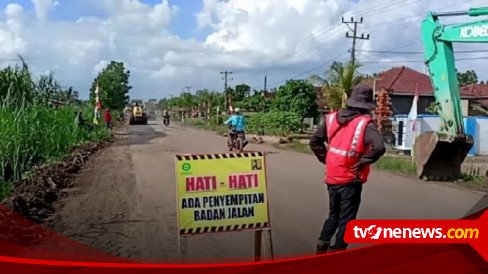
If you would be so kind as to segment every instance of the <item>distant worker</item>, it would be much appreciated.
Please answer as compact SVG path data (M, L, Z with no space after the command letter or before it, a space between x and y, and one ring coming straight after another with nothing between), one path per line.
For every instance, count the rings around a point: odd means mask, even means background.
M242 134L244 137L244 142L243 147L244 147L249 143L245 140L245 133L246 121L245 117L241 114L241 110L239 108L235 108L234 113L228 120L224 122L224 124L230 126L230 130L228 140L228 144L229 148L232 148L232 144L233 138L239 136L237 135Z
M354 89L350 98L346 102L348 108L330 113L325 117L325 121L320 125L310 141L310 147L320 162L326 164L326 176L325 180L329 194L329 217L325 222L317 244L317 254L323 254L329 252L341 251L346 249L348 245L344 240L344 235L347 223L352 220L356 219L361 200L362 185L366 183L370 170L370 165L377 161L386 151L382 138L373 121L370 113L376 106L373 97L373 90L365 85L357 85ZM337 231L335 245L331 246L331 238Z
M104 113L104 121L106 125L106 129L109 130L107 129L112 129L112 116L109 108L106 108L106 109Z

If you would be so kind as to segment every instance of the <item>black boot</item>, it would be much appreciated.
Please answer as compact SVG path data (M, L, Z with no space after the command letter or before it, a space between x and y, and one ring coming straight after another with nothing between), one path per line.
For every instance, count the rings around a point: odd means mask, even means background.
M329 253L334 253L344 251L346 251L347 248L338 248L334 246L330 246L330 248L328 252Z
M319 255L325 254L327 253L329 248L330 242L325 242L320 240L319 239L317 243L317 247L316 254Z

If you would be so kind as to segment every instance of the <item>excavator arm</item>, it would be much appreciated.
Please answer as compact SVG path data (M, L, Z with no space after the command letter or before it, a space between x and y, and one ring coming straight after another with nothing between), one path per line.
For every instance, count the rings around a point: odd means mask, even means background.
M453 180L461 175L461 165L473 144L472 136L465 135L459 85L457 77L453 47L452 42L471 43L488 42L488 20L484 20L449 26L441 24L439 18L445 16L458 16L462 15L475 16L488 15L488 7L474 8L467 11L440 13L429 13L427 17L422 24L422 39L424 46L425 62L428 67L436 101L436 109L442 122L439 131L421 134L417 139L415 145L415 154L418 176L428 180Z

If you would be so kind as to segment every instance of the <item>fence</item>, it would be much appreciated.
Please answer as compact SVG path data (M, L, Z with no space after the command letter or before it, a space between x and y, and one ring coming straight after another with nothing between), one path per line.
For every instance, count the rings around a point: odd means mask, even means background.
M412 150L413 145L416 134L419 134L431 131L437 131L440 127L440 118L436 115L419 115L416 120L413 121L408 119L407 115L397 115L392 118L393 127L393 131L395 138L395 148L401 150ZM465 133L473 136L474 141L474 145L469 154L472 155L488 155L488 141L483 141L483 137L488 136L488 117L482 116L478 116L474 117L464 117Z

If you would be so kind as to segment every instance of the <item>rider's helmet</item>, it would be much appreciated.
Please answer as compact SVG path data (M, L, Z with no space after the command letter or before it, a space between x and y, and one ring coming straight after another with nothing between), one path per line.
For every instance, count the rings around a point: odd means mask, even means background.
M241 111L240 108L235 108L234 111L236 114L240 114Z

